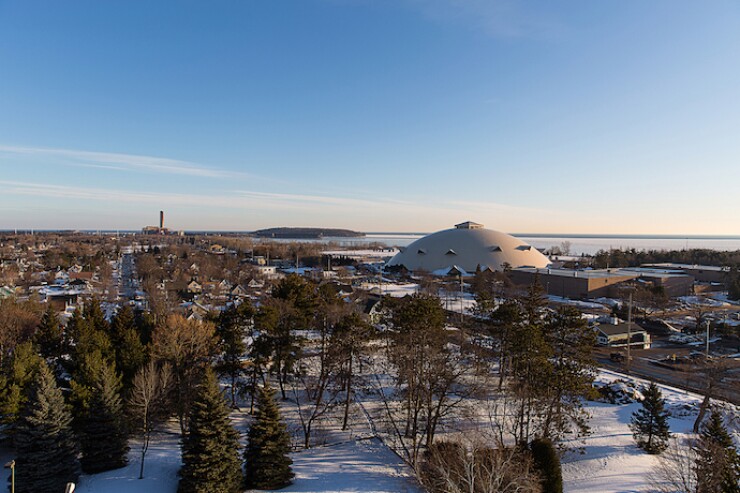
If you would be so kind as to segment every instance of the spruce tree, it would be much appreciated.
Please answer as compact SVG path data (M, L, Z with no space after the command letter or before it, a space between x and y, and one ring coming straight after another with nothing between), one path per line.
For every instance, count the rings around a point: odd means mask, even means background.
M110 330L110 325L107 321L98 299L94 298L85 303L84 312L85 318L90 324L94 330L106 333Z
M541 483L543 492L552 493L563 493L562 469L560 459L554 446L552 440L545 438L539 438L532 441L530 445L533 460L536 467L540 473Z
M120 379L111 365L106 364L98 370L88 405L82 414L79 426L82 454L81 464L84 471L88 473L94 473L124 467L128 461L127 454L128 448L122 402L120 395Z
M67 482L76 482L80 472L77 441L71 427L72 417L64 401L61 390L57 387L53 376L47 365L42 365L39 371L28 402L18 423L15 437L16 453L16 492L21 493L62 493Z
M198 388L189 418L189 430L183 442L183 466L180 472L181 478L178 489L178 493L234 493L240 491L242 483L242 472L239 454L238 432L232 426L229 416L229 409L214 374L209 368Z
M247 488L266 489L278 489L289 485L294 475L291 470L292 461L289 456L290 448L290 438L285 424L281 419L279 409L274 397L274 390L267 387L259 388L256 409L253 422L248 433L248 441L244 454L246 474L246 484Z
M697 493L709 493L713 492L730 493L740 493L740 457L719 413L714 411L704 425L695 447L697 456L695 468L697 483Z
M132 311L128 306L124 306L116 315L111 323L110 338L115 350L115 354L116 368L121 372L124 385L127 389L138 369L147 361L147 354L145 345L143 344L135 321L135 317Z
M665 402L659 389L655 383L651 382L643 394L642 408L633 413L630 427L638 446L650 454L659 454L667 448L667 443L670 436L668 421L669 414L665 409Z
M44 360L37 354L32 342L17 344L11 357L3 361L2 373L0 375L0 423L8 426L7 430L11 435L15 425L28 399L29 390L33 385L35 377L40 367L44 365Z

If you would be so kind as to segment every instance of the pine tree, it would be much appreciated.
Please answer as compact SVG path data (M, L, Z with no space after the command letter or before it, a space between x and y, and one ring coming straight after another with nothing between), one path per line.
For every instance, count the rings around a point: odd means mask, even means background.
M99 369L90 400L81 418L81 422L79 426L82 452L81 466L86 473L94 473L124 467L128 461L127 454L128 450L127 437L125 427L122 402L120 396L120 379L116 374L112 365L104 365Z
M246 302L222 312L218 319L216 327L216 333L219 339L219 347L221 354L218 370L222 375L229 377L231 383L230 388L231 406L236 408L236 393L239 376L244 373L242 359L247 351L246 336L251 325L254 312L250 303Z
M34 337L34 342L38 347L40 354L45 358L59 360L64 352L64 334L58 318L52 306L50 304L42 317L41 322Z
M71 425L72 417L64 401L61 390L57 387L53 375L46 365L42 365L39 371L27 405L18 423L15 439L17 457L16 462L16 492L21 493L60 493L68 482L76 482L80 472L80 466L77 459L78 447Z
M590 431L587 422L589 415L583 408L583 400L592 389L593 376L595 372L595 362L592 356L593 347L596 342L595 333L582 317L580 311L573 307L562 307L548 316L545 338L553 352L548 368L551 372L543 382L541 394L545 411L542 427L542 436L557 441L570 432L575 431L580 435L585 435Z
M735 447L732 439L724 425L721 415L715 411L711 415L703 427L696 445L696 452L697 456L695 468L697 483L697 493L710 493L714 492L729 493L740 493L740 457Z
M670 436L668 421L669 414L665 409L665 402L659 389L655 383L651 382L643 394L642 408L633 413L630 427L638 446L650 454L659 454L667 448L667 443Z
M198 388L189 419L189 431L184 440L183 447L183 466L180 472L181 478L178 489L178 493L234 493L240 490L242 483L242 473L238 447L238 433L233 427L230 421L228 407L220 390L214 373L209 368Z
M246 486L250 488L265 489L278 489L289 485L294 475L291 470L292 461L289 456L290 446L290 438L285 424L281 419L279 409L274 398L274 391L268 387L259 388L255 417L248 434L248 441L244 454L246 474Z

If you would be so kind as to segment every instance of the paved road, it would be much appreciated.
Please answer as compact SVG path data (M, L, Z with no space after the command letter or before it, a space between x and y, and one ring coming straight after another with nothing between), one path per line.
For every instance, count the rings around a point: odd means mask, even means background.
M134 299L136 292L139 288L136 273L134 259L132 253L123 253L121 256L119 268L119 297L128 300Z
M614 348L596 348L595 355L599 366L616 371L630 374L701 394L705 393L707 382L706 367L700 360L693 364L688 363L660 366L653 363L664 357L675 354L677 358L688 355L692 350L685 348L663 348L647 350L632 350L632 364L627 367L626 363L614 363L609 358L609 353L614 352ZM722 399L740 405L740 362L731 359L728 363L730 367L717 388L716 395Z

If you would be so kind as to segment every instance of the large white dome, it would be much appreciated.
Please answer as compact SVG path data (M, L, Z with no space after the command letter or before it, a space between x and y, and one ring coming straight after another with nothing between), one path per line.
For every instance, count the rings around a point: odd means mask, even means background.
M457 224L454 228L437 232L416 240L391 259L386 266L402 266L411 271L443 272L455 267L471 273L479 266L484 270L488 269L503 272L505 263L512 268L527 267L544 268L550 264L549 259L532 246L508 234L483 228L483 225L471 222Z

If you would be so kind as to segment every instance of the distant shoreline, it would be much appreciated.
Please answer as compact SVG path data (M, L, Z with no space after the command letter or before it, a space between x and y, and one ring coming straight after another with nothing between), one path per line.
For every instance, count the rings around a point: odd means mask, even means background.
M506 233L518 238L525 238L586 239L631 239L648 240L652 239L669 240L740 240L740 235L711 235L647 234L588 234L568 233L564 234L554 233ZM17 230L18 234L39 233L54 233L117 234L139 234L142 230L112 229L44 229L21 228L15 229L0 229L0 234L14 234ZM236 230L187 230L183 233L190 235L202 234L207 235L255 235L259 230L242 231ZM367 238L376 236L385 237L419 237L428 235L433 232L365 232L360 234Z

